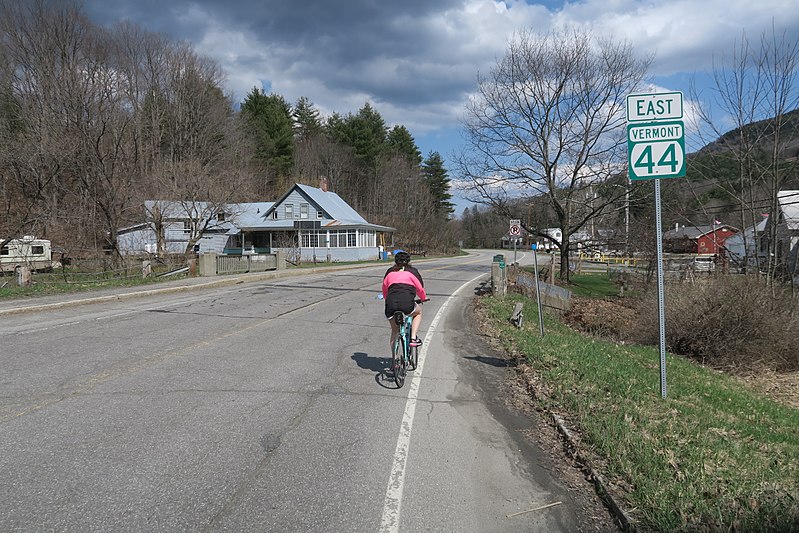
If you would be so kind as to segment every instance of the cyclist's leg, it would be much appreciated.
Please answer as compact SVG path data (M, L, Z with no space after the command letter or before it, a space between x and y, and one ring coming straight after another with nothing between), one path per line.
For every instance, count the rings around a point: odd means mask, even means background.
M393 316L388 318L391 329L390 341L389 350L392 351L394 347L399 331L399 327L396 323Z
M422 312L420 304L416 304L414 310L411 314L412 318L413 317L411 329L411 339L418 339L418 330L420 326L422 319Z

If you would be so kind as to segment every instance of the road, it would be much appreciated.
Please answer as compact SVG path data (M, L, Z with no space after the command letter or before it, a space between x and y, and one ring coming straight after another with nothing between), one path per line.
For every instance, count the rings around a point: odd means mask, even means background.
M419 368L400 390L387 378L389 328L377 296L385 267L341 271L0 317L0 480L0 525L7 531L576 531L584 520L567 490L542 467L542 455L522 437L532 422L507 410L498 385L509 370L467 326L467 307L480 276L489 273L491 251L460 258L417 262L432 301L425 305ZM562 503L534 513L507 516L554 502Z

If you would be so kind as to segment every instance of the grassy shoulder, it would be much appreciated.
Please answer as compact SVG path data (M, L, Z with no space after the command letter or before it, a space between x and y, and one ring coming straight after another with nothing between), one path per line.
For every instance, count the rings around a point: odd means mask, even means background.
M18 286L12 276L0 277L0 300L5 299L33 298L37 297L64 294L80 293L112 288L152 285L184 278L187 276L182 274L166 277L151 276L146 278L141 277L115 278L102 279L102 277L92 276L85 276L85 280L73 279L66 281L58 274L36 274L32 285L25 287Z
M662 531L728 530L751 531L795 531L799 522L799 411L767 399L743 386L739 380L671 355L667 361L668 398L661 398L658 348L617 344L584 336L545 315L546 337L540 338L535 302L514 294L504 299L484 298L480 303L507 348L523 355L536 372L548 394L540 400L545 408L567 413L570 422L580 433L583 444L602 461L609 480L626 492L627 506L643 528ZM520 330L510 325L507 320L516 302L524 303L525 326Z

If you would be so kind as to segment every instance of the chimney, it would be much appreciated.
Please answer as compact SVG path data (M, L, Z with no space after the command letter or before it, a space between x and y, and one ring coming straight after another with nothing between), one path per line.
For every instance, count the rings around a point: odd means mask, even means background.
M328 185L327 178L321 175L320 179L319 188L324 192L328 192Z

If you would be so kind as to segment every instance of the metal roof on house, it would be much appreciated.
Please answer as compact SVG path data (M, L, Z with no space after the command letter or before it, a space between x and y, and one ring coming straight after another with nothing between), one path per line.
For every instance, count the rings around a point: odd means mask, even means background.
M799 230L799 190L785 190L778 193L778 200L783 217L783 222L787 224L788 229L793 230Z
M323 210L342 225L356 225L369 224L365 219L340 197L336 193L300 184L296 184L297 189L298 188Z
M726 224L718 224L716 225L683 226L678 229L673 229L666 231L663 235L663 240L692 239L697 239L702 236L711 233L716 230L723 228L727 228L737 232L736 229Z
M231 212L236 213L234 221L239 228L250 228L262 226L266 220L265 218L266 214L274 204L274 202L257 202L253 203L245 203L237 204L231 206Z
M293 220L275 220L270 217L271 211L278 208L283 201L296 189L320 210L334 220L324 221L322 227L355 227L371 229L379 231L395 231L395 228L373 224L368 222L336 193L301 184L296 184L281 197L275 202L265 214L263 222L256 226L252 226L246 229L293 228Z
M277 202L265 202L226 204L223 209L228 216L224 222L218 222L213 226L217 231L235 234L243 230L294 229L295 219L274 219L269 215L296 189L327 216L321 221L324 228L357 228L391 232L396 228L369 223L336 193L296 183ZM179 219L189 218L185 204L196 206L196 210L202 212L207 210L208 202L184 202L156 200L147 200L144 205L148 213L152 212L153 208L157 206L166 218ZM140 229L138 225L124 230Z

